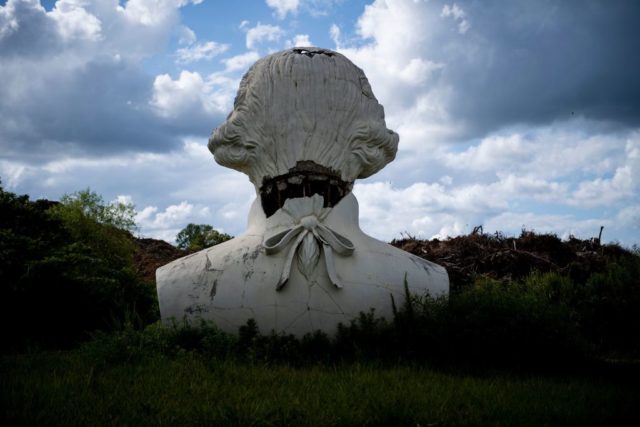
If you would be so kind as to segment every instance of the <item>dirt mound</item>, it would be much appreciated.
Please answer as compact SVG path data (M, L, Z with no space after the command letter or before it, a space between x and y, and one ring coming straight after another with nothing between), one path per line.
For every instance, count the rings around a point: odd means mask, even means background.
M179 258L189 254L189 252L175 247L165 241L147 238L138 239L134 239L137 246L137 250L134 257L134 261L138 275L146 281L155 283L155 272L157 268Z
M552 234L539 234L529 231L523 231L519 237L506 237L500 233L488 234L477 231L471 234L442 240L421 240L410 238L392 241L391 244L406 251L444 266L449 274L453 290L473 283L475 275L484 275L495 279L507 281L521 279L534 271L547 272L552 271L569 275L574 281L583 282L594 272L603 270L607 262L619 257L633 255L629 251L615 244L601 245L598 239L582 240L573 237L565 241ZM189 251L181 250L162 240L144 238L135 240L138 249L135 256L135 263L138 274L145 280L154 283L156 269L175 259L188 255Z
M471 234L442 240L418 240L414 238L408 238L392 241L391 244L408 252L437 263L447 268L450 277L452 290L472 283L475 275L485 275L495 279L508 281L522 278L534 271L546 272L551 271L567 274L574 280L583 281L593 272L602 270L609 259L632 254L616 244L601 245L598 239L582 240L574 238L564 241L552 234L538 234L524 230L519 237L506 237L500 233L486 235L479 230Z

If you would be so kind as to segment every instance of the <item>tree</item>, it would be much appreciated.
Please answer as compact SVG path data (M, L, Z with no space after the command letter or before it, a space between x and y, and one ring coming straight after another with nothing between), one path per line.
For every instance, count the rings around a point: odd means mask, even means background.
M64 195L61 197L60 202L63 206L63 211L72 216L80 214L98 223L112 226L116 228L128 231L135 229L135 209L133 203L126 203L118 201L107 203L106 204L101 196L87 188L87 189Z
M197 224L190 223L177 234L176 238L177 246L182 249L186 249L195 251L210 247L231 239L234 237L216 230L211 225L203 224L195 225Z
M0 352L7 348L24 348L31 345L53 347L67 346L91 336L92 331L114 329L128 321L142 325L156 320L158 315L154 287L140 281L132 259L136 248L129 230L133 228L133 207L127 204L105 203L101 196L86 190L64 196L61 203L42 200L30 201L28 196L19 196L3 190L0 185L0 336L4 337L0 345Z
M62 222L65 228L70 235L73 243L76 247L73 252L81 251L106 263L102 265L110 270L110 274L105 271L105 276L114 275L116 270L120 271L132 269L135 246L129 232L135 228L134 216L135 212L133 205L119 202L105 203L102 196L88 189L61 196L60 203L49 210L52 216Z

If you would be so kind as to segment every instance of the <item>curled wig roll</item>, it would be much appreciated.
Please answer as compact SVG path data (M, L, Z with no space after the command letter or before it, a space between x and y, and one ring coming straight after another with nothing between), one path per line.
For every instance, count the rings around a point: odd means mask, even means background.
M349 182L372 175L395 158L399 138L397 134L386 127L383 107L378 103L362 70L341 54L326 49L310 48L293 48L270 55L256 62L243 77L234 104L234 109L223 124L212 133L208 146L219 164L246 173L255 185L260 186L264 180L285 174L302 161L310 161L335 171L344 181Z

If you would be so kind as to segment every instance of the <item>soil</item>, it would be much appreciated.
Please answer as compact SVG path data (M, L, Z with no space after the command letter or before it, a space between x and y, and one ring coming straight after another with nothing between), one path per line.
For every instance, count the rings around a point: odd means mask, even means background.
M177 248L165 241L147 238L140 239L136 238L134 240L137 246L137 250L134 259L136 270L139 276L145 281L155 284L155 275L156 269L178 258L188 255L191 252Z
M585 281L592 272L602 271L608 260L623 256L630 256L631 252L615 244L602 245L598 238L583 240L572 237L565 241L552 234L539 234L529 231L523 231L519 237L506 237L500 233L488 234L477 231L472 234L450 238L446 240L419 240L411 237L392 241L391 244L401 249L444 266L449 273L452 290L472 284L476 275L484 275L498 280L507 281L521 279L534 271L545 272L551 271L566 274L576 281Z
M421 240L410 237L392 241L391 244L401 249L444 266L448 271L452 291L472 284L476 276L481 275L503 281L519 280L534 271L545 272L551 271L569 275L574 281L583 282L594 272L603 270L607 262L613 259L625 256L631 256L631 252L616 244L601 244L598 238L586 240L574 238L563 240L552 234L539 234L529 231L523 231L519 237L506 237L500 233L486 234L479 230L468 235L455 237L444 240ZM146 238L135 239L138 249L135 258L135 264L139 275L146 281L155 283L155 269L191 252L179 249L164 241Z

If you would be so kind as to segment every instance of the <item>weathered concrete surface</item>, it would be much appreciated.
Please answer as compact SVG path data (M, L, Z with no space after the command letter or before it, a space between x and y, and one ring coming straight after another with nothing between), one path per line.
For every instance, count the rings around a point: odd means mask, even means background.
M254 318L263 332L274 331L299 335L319 329L332 334L339 322L347 323L361 312L374 308L378 314L390 317L392 312L391 294L399 304L404 300L404 282L405 274L410 291L422 294L427 291L436 294L448 292L448 276L444 268L363 234L358 225L358 205L355 197L350 193L329 212L323 223L329 228L349 240L355 249L349 256L333 255L333 262L342 288L336 287L330 280L326 266L325 253L320 251L319 258L307 279L301 272L301 263L297 258L292 261L289 280L280 290L276 290L286 263L287 250L267 256L263 243L266 236L272 236L295 227L297 222L281 210L266 219L258 198L251 209L248 232L232 240L177 260L157 270L157 282L162 318L193 319L200 317L213 320L223 330L234 333L250 318Z
M301 161L311 161L339 172L343 181L352 182L357 178L365 178L377 172L395 157L400 136L386 127L383 108L378 102L363 71L341 54L326 49L310 48L294 48L267 56L254 64L243 78L234 105L234 109L224 124L215 130L209 142L209 147L219 164L244 172L256 186L261 187L265 178L286 174Z

